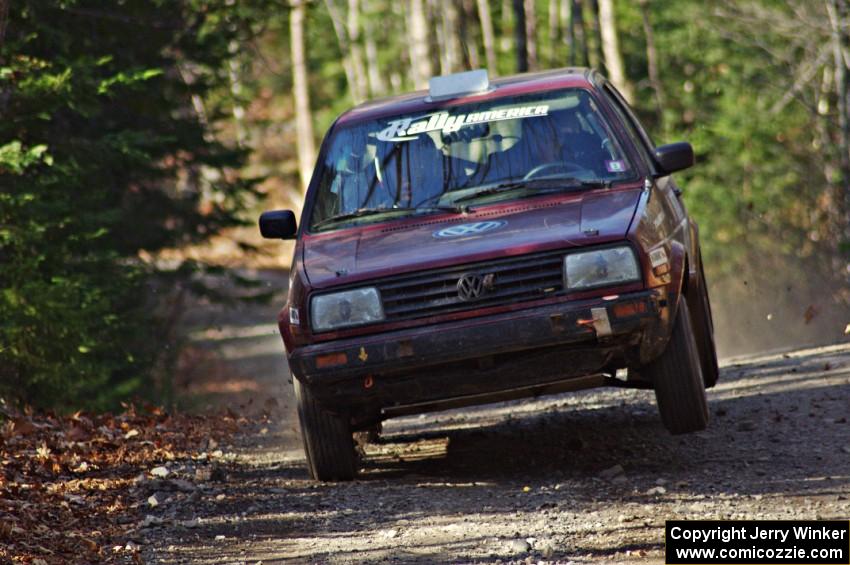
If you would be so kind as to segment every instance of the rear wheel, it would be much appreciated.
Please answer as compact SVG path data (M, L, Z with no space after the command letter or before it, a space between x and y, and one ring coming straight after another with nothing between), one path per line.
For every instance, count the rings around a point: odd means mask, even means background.
M708 411L700 360L686 300L681 299L670 339L664 352L646 368L649 375L653 382L659 411L664 426L674 435L704 430L708 421Z
M357 459L350 422L344 415L334 414L326 410L318 403L309 390L297 377L293 380L305 453L310 474L313 479L323 481L341 481L353 479L356 473Z
M714 331L706 280L702 265L700 265L699 287L696 292L695 302L693 306L693 319L704 383L706 388L710 388L715 385L719 377L719 369L714 338Z

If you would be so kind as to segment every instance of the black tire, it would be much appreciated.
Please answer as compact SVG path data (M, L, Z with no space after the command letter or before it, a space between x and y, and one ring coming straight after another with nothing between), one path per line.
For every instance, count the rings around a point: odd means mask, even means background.
M700 273L698 289L694 292L695 300L692 310L692 315L704 382L706 388L711 388L717 383L719 376L719 367L714 339L714 330L706 279L702 266L700 264Z
M294 377L293 381L304 448L310 474L313 479L321 481L344 481L351 480L356 476L357 458L350 423L346 417L328 412L317 402L307 387L302 384L299 379Z
M646 368L649 375L653 382L659 411L662 422L669 432L675 435L699 431L706 428L708 420L708 411L704 385L697 347L686 299L679 302L678 310L670 339L664 352Z

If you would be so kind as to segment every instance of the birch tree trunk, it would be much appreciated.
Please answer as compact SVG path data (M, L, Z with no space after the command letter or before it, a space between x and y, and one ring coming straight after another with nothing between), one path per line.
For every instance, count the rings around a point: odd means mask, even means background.
M356 88L361 101L367 97L368 89L366 74L366 70L363 58L363 52L360 42L360 4L359 0L348 0L347 28L347 32L350 45L350 57L354 78L357 83Z
M429 79L432 75L432 71L429 53L428 29L423 0L409 0L408 18L409 18L408 26L410 34L411 74L414 82L415 88L420 89L427 88Z
M598 4L599 10L599 20L600 34L605 64L610 79L614 85L630 103L634 100L634 94L630 85L627 80L623 61L619 47L618 35L616 27L613 0L599 0Z
M374 38L375 34L373 19L373 12L371 8L370 0L363 0L363 10L367 15L364 21L365 47L367 75L370 94L373 96L381 96L385 94L386 88L384 81L380 73L377 48Z
M458 38L459 18L457 7L454 0L441 0L440 7L440 23L442 30L444 50L441 56L441 68L442 74L449 74L458 71L461 67L461 46Z
M568 58L567 60L569 65L576 65L575 44L575 37L573 23L573 12L572 8L573 4L572 0L560 0L560 23L562 30L563 41L567 47L568 53Z
M535 0L524 0L525 27L526 29L526 49L528 60L528 68L535 71L538 67L537 32L537 21L535 5Z
M514 31L516 58L516 68L517 72L528 72L529 66L527 42L524 0L513 0L514 26Z
M355 67L352 61L350 44L347 29L343 21L343 17L339 9L334 0L326 0L326 5L332 22L339 47L343 60L343 69L346 76L346 80L352 99L355 104L362 102L365 98L360 89L360 81L355 74Z
M514 0L502 0L501 14L499 42L502 53L510 53L513 49L513 39L511 31L513 25L514 13L513 4Z
M307 77L304 35L305 6L303 0L293 0L290 21L291 51L293 79L293 92L295 111L299 173L303 194L309 183L315 159L315 146Z
M663 109L665 105L665 97L662 83L660 77L658 63L658 55L654 39L654 32L650 17L649 0L639 0L645 38L649 80L655 96L657 118L659 126L663 128Z
M481 25L483 41L488 72L494 76L498 73L496 58L494 29L489 6L489 0L477 0L477 6L479 18Z
M559 12L560 0L549 0L548 7L548 63L550 67L563 66L559 63L558 52L558 48L560 44L559 31L560 33L560 23Z
M231 41L228 45L228 51L230 55L227 66L228 71L229 85L233 103L232 109L232 113L235 125L236 140L239 147L244 147L246 140L246 131L244 122L245 110L242 100L242 84L240 68L240 60L238 56L238 45L236 41Z

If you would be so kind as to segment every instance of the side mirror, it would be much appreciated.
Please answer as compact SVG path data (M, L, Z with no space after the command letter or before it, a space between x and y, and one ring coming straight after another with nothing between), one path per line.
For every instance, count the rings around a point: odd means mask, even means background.
M655 159L665 173L671 173L689 168L695 164L693 149L690 143L686 142L678 142L655 148Z
M259 226L262 237L270 239L293 239L297 232L297 225L295 216L293 212L288 210L276 210L262 213L259 220Z

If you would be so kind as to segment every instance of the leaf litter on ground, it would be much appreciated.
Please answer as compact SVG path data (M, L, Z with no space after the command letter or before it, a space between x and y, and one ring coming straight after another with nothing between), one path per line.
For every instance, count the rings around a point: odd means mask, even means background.
M0 413L0 562L26 563L105 562L140 562L139 529L163 523L160 518L147 516L154 508L148 502L150 496L156 498L158 508L171 497L182 497L203 485L204 478L214 474L216 461L206 450L224 442L241 429L255 423L228 410L221 414L206 415L170 414L157 407L138 408L128 404L121 414L89 414L80 412L67 416L27 411ZM192 469L179 478L178 470ZM167 496L158 490L170 490Z

